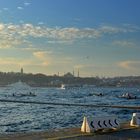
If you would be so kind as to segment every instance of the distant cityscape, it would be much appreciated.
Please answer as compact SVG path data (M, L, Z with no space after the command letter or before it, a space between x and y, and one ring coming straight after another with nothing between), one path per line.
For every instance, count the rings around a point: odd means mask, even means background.
M73 73L69 72L65 73L63 76L59 76L59 73L54 75L47 75L40 73L36 74L28 73L24 73L23 68L21 68L20 72L0 72L0 86L5 86L19 81L24 82L34 87L61 87L62 84L68 84L73 85L71 84L80 85L91 85L99 87L139 87L140 85L140 76L135 76L117 77L109 78L101 77L95 76L97 77L80 77L79 72L79 70L77 76L74 75L74 71Z

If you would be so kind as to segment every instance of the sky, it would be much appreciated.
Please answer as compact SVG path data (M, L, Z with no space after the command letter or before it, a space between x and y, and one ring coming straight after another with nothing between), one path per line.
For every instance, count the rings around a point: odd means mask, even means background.
M22 67L25 73L42 73L48 75L58 74L63 75L68 72L74 72L76 77L78 70L81 77L93 77L97 76L102 77L131 76L140 76L140 14L140 0L11 0L0 0L0 71L5 72L18 72Z

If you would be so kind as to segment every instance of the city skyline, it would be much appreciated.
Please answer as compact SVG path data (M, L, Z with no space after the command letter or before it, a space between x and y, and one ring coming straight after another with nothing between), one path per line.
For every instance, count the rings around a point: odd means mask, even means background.
M140 10L139 8L140 2L139 0L82 0L78 1L74 0L12 0L11 4L9 0L1 0L0 3L0 71L10 72L11 71L17 72L22 67L26 73L43 73L47 75L51 75L59 73L62 75L67 72L79 71L81 77L98 76L105 76L109 77L122 76L138 76L140 71L140 54L139 56L140 48L140 20L139 16Z

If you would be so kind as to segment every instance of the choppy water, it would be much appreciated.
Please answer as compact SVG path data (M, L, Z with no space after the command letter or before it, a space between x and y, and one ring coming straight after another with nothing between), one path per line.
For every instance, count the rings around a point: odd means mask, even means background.
M130 120L133 112L137 112L138 110L117 109L107 108L100 108L78 107L60 106L40 105L30 104L8 103L0 103L0 133L10 133L21 132L42 131L50 129L64 128L75 127L80 127L82 123L83 116L91 116L112 115L116 115L123 121ZM33 101L39 101L43 102L50 101L48 102L75 103L97 104L118 105L131 105L140 106L140 99L126 100L128 99L117 98L116 96L120 95L124 93L129 92L138 97L140 97L140 88L88 88L83 88L79 89L79 88L64 90L57 88L35 88L31 89L38 95L34 97L13 97L12 94L11 89L4 87L0 87L0 99L5 99ZM106 96L101 97L90 94L93 93L102 93Z

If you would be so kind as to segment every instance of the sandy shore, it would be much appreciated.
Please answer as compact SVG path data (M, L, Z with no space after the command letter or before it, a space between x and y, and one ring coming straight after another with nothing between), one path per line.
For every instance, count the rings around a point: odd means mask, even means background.
M121 128L118 130L111 130L103 132L101 131L94 133L84 133L80 132L80 128L71 128L56 130L51 130L44 132L40 132L22 133L18 133L10 135L2 135L0 136L0 140L55 140L59 139L68 140L91 140L89 139L96 140L119 140L117 139L122 140L129 139L136 140L140 139L140 128L137 128L131 127L127 124L122 124Z

